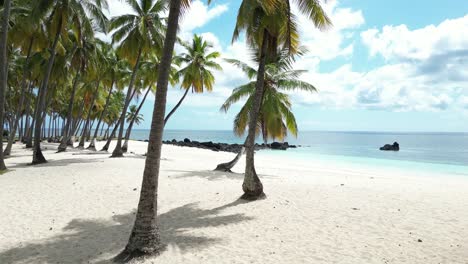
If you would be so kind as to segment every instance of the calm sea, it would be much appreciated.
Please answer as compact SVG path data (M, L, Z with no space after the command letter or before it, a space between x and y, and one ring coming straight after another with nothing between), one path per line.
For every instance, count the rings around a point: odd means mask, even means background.
M452 173L468 176L468 133L401 133L369 132L310 132L301 132L297 138L289 138L285 140L292 144L301 145L300 148L283 151L264 151L268 155L284 155L307 161L317 160L343 162L353 164L361 164L380 167L422 170ZM243 143L244 139L237 137L230 131L205 131L183 130L166 130L164 136L164 140L182 140L187 137L192 140L231 143ZM395 140L400 144L400 152L388 152L380 151L379 148L385 144L392 144ZM149 130L135 130L131 133L133 139L143 140L148 138Z

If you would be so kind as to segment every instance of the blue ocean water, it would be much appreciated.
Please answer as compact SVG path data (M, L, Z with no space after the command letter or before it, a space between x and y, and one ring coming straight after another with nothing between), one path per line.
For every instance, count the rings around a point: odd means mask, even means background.
M373 132L328 132L308 131L299 133L298 138L289 138L285 140L291 144L300 145L301 147L284 151L266 151L267 155L285 155L306 161L316 160L333 161L354 164L362 164L379 167L398 168L454 173L468 176L468 133L419 133ZM182 140L187 137L192 140L231 143L243 143L244 139L234 135L232 131L168 130L164 132L164 140ZM379 147L385 144L392 144L395 140L400 144L400 152L394 152L379 151ZM149 130L134 130L131 138L143 140L148 138ZM258 143L262 143L259 138Z

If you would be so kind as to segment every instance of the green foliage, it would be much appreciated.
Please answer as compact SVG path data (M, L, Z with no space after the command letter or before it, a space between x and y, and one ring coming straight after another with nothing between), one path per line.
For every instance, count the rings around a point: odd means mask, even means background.
M276 62L266 65L265 76L265 84L261 107L257 125L257 134L261 133L265 142L269 139L276 140L274 139L283 140L289 131L292 135L297 136L298 129L294 115L292 111L292 104L290 98L290 94L297 91L316 92L316 88L311 84L307 82L299 80L300 75L306 71L300 70L293 70L292 65L293 57L284 51L279 51ZM240 68L247 76L251 81L234 89L232 93L221 107L221 111L227 112L233 104L245 99L245 103L235 118L234 123L234 130L237 135L242 136L245 132L248 125L249 114L252 108L252 104L256 86L257 71L246 63L233 59L227 59L226 61Z

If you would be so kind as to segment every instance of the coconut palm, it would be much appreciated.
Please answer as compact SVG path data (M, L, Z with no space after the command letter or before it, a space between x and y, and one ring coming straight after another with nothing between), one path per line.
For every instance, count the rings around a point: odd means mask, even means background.
M105 32L107 24L107 20L102 10L107 8L107 0L59 0L55 1L43 0L39 0L34 2L32 14L32 19L39 19L47 16L48 27L53 39L50 45L50 54L39 91L37 107L35 115L34 144L32 164L38 164L47 162L42 153L40 146L42 121L43 111L45 107L47 90L49 86L49 81L57 53L56 51L60 40L67 41L67 30L72 29L76 30L77 34L87 34L97 28Z
M116 83L116 79L125 67L122 60L118 59L112 46L103 42L98 42L104 59L107 63L99 66L104 68L104 72L102 81L104 85L108 87L108 93L104 107L100 114L96 128L94 134L91 139L90 143L87 149L95 151L95 141L97 137L99 129L103 120L104 116L108 114L108 108L111 102L114 85Z
M21 72L16 76L21 76L21 84L20 88L21 94L16 107L16 112L14 118L14 123L11 129L7 145L4 152L4 156L9 156L19 123L24 103L26 98L28 82L30 61L31 55L40 47L44 47L46 41L45 36L44 29L40 20L38 23L31 23L29 16L31 12L31 0L27 0L25 1L15 1L10 18L11 29L8 31L9 42L13 47L21 52L26 57L21 64L23 68Z
M249 114L248 125L248 134L245 142L246 156L246 166L244 180L242 186L244 192L243 199L255 200L264 195L263 186L255 170L254 159L254 148L258 118L260 111L265 81L265 66L273 61L277 55L278 47L282 46L291 53L295 53L299 47L299 35L296 25L295 16L292 12L290 1L273 0L269 1L251 0L243 0L239 9L236 24L233 35L233 41L237 40L242 32L245 32L247 41L249 45L257 50L258 62L257 79L255 85L255 91L252 101L252 106ZM318 0L296 0L297 6L300 12L308 16L315 26L321 29L324 29L331 24L329 19L323 10Z
M178 102L165 118L165 124L169 119L180 106L190 90L196 93L203 93L205 89L209 92L212 91L215 80L211 70L222 70L221 66L214 60L220 57L220 53L215 51L210 52L210 50L213 46L202 38L202 36L194 35L192 42L190 43L181 40L180 43L187 51L175 57L174 62L184 67L176 73L176 79L182 79L181 88L186 90Z
M11 4L11 0L4 0L3 5L3 11L1 24L0 47L0 63L1 67L0 72L0 122L1 126L0 131L0 171L6 170L6 166L4 162L3 147L3 128L4 116L5 100L5 96L7 88L8 79L7 56L8 34Z
M70 38L74 38L72 43L73 47L69 49L70 51L70 69L75 71L75 75L72 82L71 89L70 97L68 105L67 118L67 122L65 126L62 139L60 144L58 148L58 152L66 151L68 145L72 135L71 131L72 117L72 111L75 100L76 92L82 81L82 77L88 70L93 63L97 63L96 61L92 61L96 58L96 54L95 41L94 36L82 36L81 39L76 39L73 34ZM95 66L94 69L99 68L98 66Z
M134 225L128 242L123 252L115 258L119 261L127 261L137 256L153 254L158 254L162 248L157 218L157 201L161 154L167 91L175 42L177 38L177 31L179 24L179 18L183 12L189 8L191 0L171 0L169 6L169 16L167 22L167 29L164 40L160 65L158 73L156 97L153 113L147 153L140 196Z
M111 22L111 30L116 30L113 34L113 43L119 43L118 54L129 61L133 66L132 75L128 87L126 99L119 122L119 132L116 146L111 157L123 157L122 144L122 140L125 122L125 115L132 98L133 88L142 57L151 52L160 51L164 37L165 26L161 17L166 10L166 4L165 0L127 0L134 14L128 14L113 18Z
M316 92L315 88L312 84L299 80L300 75L306 71L300 70L293 70L289 61L292 57L287 53L282 53L283 57L277 62L266 65L265 70L265 82L263 95L261 101L261 105L257 123L257 135L260 131L264 141L266 144L268 139L277 140L283 140L287 135L289 131L292 135L297 136L297 125L294 115L291 110L292 105L288 93L293 91L300 90L310 92ZM252 108L252 104L257 76L257 71L246 63L233 59L226 60L239 68L251 79L251 81L234 89L221 108L221 110L227 112L232 105L243 99L247 100L235 118L234 125L234 131L239 136L243 136L246 130L249 114Z

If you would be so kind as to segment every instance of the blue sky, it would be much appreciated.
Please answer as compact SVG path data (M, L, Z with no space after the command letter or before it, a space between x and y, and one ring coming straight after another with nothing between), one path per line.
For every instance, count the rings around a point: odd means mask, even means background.
M439 131L468 132L468 5L465 0L437 1L405 0L381 1L347 0L337 1L331 0L324 6L335 26L327 32L316 31L306 18L299 16L302 44L308 48L309 53L297 61L295 68L309 71L300 78L315 85L319 90L317 94L299 93L292 94L293 108L300 130L381 131ZM215 73L216 81L213 93L201 94L189 94L186 100L167 125L168 129L231 130L234 117L242 104L236 105L227 113L220 112L219 108L233 88L248 81L239 70L221 61L225 71ZM215 49L221 52L224 58L237 58L249 62L248 50L243 40L231 45L231 37L240 1L216 1L208 7L204 1L194 1L191 12L184 16L179 36L188 41L194 33L200 34L213 43ZM153 96L142 109L145 121L138 128L149 128L154 100ZM183 94L177 86L170 89L168 100L168 112ZM110 0L111 15L126 13L128 9L119 0ZM177 52L183 50L177 46Z

